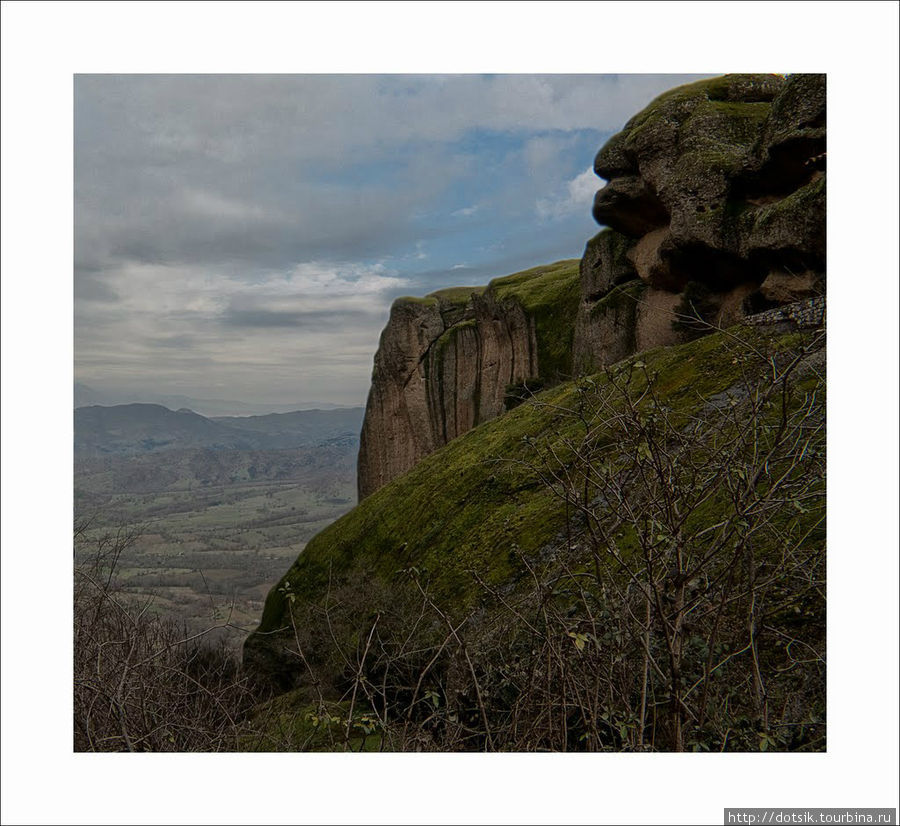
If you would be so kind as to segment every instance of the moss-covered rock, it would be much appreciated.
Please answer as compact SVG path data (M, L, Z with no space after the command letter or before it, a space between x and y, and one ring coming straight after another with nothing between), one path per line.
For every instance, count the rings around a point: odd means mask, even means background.
M809 280L819 290L825 279L825 79L823 75L728 75L681 86L658 97L603 146L595 158L595 172L609 181L594 197L595 220L632 239L628 256L637 275L653 288L681 295L688 284L699 285L715 296L716 318L740 317L735 296L756 293L769 304L810 293L803 285ZM604 364L622 355L621 338L616 338L609 353L603 350L609 331L592 329L590 319L607 319L589 305L622 277L620 262L588 245L583 261L583 304L579 314L575 347L578 363ZM767 289L765 295L757 291L772 272L807 273L790 289Z
M755 188L760 192L789 193L808 179L812 170L824 170L826 146L826 76L821 74L796 74L788 77L783 89L773 102L771 113L763 127L755 153L757 160Z
M557 382L563 377L571 377L573 373L572 354L575 316L578 308L580 261L566 260L544 267L540 267L491 281L486 292L501 303L511 301L521 307L528 318L533 321L536 352L536 375L548 384Z
M611 229L605 229L587 242L580 264L579 272L582 300L587 302L596 301L608 293L615 286L636 278L635 268L628 254L634 244L632 239Z
M826 217L826 193L825 176L818 172L810 182L799 188L782 199L761 207L746 215L745 222L747 230L742 239L742 249L749 258L762 257L772 266L785 265L794 270L808 268L824 272L826 249L825 221Z
M730 75L680 87L659 97L635 117L598 152L594 170L610 181L596 195L594 213L597 220L635 238L663 225L668 226L672 242L667 254L682 286L690 280L703 280L702 265L711 253L733 256L734 283L756 276L751 263L745 260L743 269L736 263L748 256L750 249L775 249L781 242L762 239L753 221L734 222L735 213L758 210L806 185L823 166L825 100L823 75L797 75L787 78L765 75ZM802 252L821 247L823 226L819 212L813 211L795 223L791 235L791 247ZM755 233L753 244L746 236L749 230Z

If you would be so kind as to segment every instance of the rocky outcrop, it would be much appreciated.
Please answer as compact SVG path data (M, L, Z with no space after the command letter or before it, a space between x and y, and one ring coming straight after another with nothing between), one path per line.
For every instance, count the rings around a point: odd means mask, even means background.
M593 168L609 182L596 195L592 214L606 228L588 242L576 273L575 262L564 262L495 280L485 289L461 288L396 301L380 341L361 439L358 480L360 500L408 470L428 454L477 425L494 418L525 395L569 375L601 369L636 352L679 343L769 309L823 295L825 287L825 76L730 75L671 89L631 119L598 153Z
M712 325L728 325L751 313L825 293L825 75L730 75L670 90L632 118L598 153L593 169L609 182L595 196L593 217L609 228L588 242L582 262L582 299L576 323L575 370L597 369L645 347L678 343Z
M495 417L516 400L516 391L544 386L572 373L572 343L578 295L578 261L566 261L491 281L487 288L462 288L441 291L422 298L402 298L395 301L377 352L360 443L358 482L360 500L405 472L425 456L475 426Z

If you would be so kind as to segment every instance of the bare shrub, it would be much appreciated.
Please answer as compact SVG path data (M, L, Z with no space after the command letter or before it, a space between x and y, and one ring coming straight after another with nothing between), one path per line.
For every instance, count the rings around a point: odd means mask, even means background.
M460 615L437 598L424 571L404 570L390 586L363 577L332 583L318 602L288 597L301 703L295 713L328 721L329 737L317 739L317 748L413 750L697 750L821 750L825 744L825 492L824 334L797 338L791 352L772 353L731 337L736 378L727 392L678 404L665 401L664 380L637 358L608 370L605 381L577 379L574 405L554 410L562 423L555 433L530 441L529 471L566 503L564 538L529 559L519 554L521 578L498 587L471 571L474 603Z
M213 631L228 626L228 618L204 631L191 635L175 621L154 613L152 597L140 599L122 593L116 573L122 559L137 538L137 532L122 530L89 540L88 523L81 523L75 528L76 556L74 600L74 750L79 751L220 751L237 749L241 718L255 696L236 659L223 642L214 645L206 639Z
M589 748L691 750L824 748L825 475L822 333L787 355L764 354L735 341L734 359L741 376L728 392L706 400L698 411L682 413L662 402L657 377L639 360L607 372L607 382L578 381L577 405L559 414L579 421L581 438L535 442L532 469L568 506L567 542L542 566L527 562L534 584L532 595L504 605L525 637L527 656L501 678L514 697L509 717L518 727L526 719L525 742L561 750L578 742Z
M578 378L566 407L556 406L553 432L527 438L526 474L558 498L567 517L557 540L528 555L503 547L516 574L500 584L472 569L464 600L442 591L438 573L408 567L386 576L356 569L296 593L288 582L282 588L286 627L271 632L271 649L253 649L279 667L279 697L255 689L226 652L207 646L208 631L193 636L154 616L149 603L126 599L116 586L115 567L135 537L124 533L97 540L76 570L75 651L75 744L79 750L695 751L822 750L825 745L825 423L824 333L779 338L779 350L725 333L717 345L729 348L727 391L703 395L702 364L695 388L678 395L638 357L611 367L603 378ZM519 471L508 457L495 457L491 469ZM549 406L539 395L523 403ZM723 387L721 375L707 386Z

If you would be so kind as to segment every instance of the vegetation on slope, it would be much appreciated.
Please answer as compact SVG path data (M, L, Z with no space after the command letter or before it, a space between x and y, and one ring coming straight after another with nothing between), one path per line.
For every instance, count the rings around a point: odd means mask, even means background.
M824 745L823 607L824 433L820 370L813 367L819 336L740 329L627 360L601 375L561 385L460 437L372 496L316 537L269 596L261 625L245 647L246 658L318 710L353 697L346 720L363 710L378 720L381 748L595 749L820 748ZM816 655L799 659L799 645ZM558 685L555 695L539 687Z

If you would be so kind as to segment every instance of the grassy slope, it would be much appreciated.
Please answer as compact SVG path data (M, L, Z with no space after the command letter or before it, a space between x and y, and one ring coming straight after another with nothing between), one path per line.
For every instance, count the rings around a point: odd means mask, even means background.
M491 582L500 582L517 574L514 551L535 552L559 535L564 523L563 506L525 464L533 455L525 438L549 438L560 446L574 424L571 418L560 416L553 406L569 406L575 399L574 384L566 383L537 396L542 405L526 404L459 437L418 464L414 469L366 499L362 504L317 535L269 595L259 630L272 631L286 624L284 589L287 584L299 600L320 598L329 583L353 571L391 583L403 569L414 567L428 577L444 604L461 611L471 601L471 570ZM740 372L735 353L742 348L722 332L676 348L661 348L627 360L639 359L660 376L657 385L672 409L695 412L712 396L734 385ZM760 330L740 330L741 337L778 350L796 344L798 334L776 335Z

